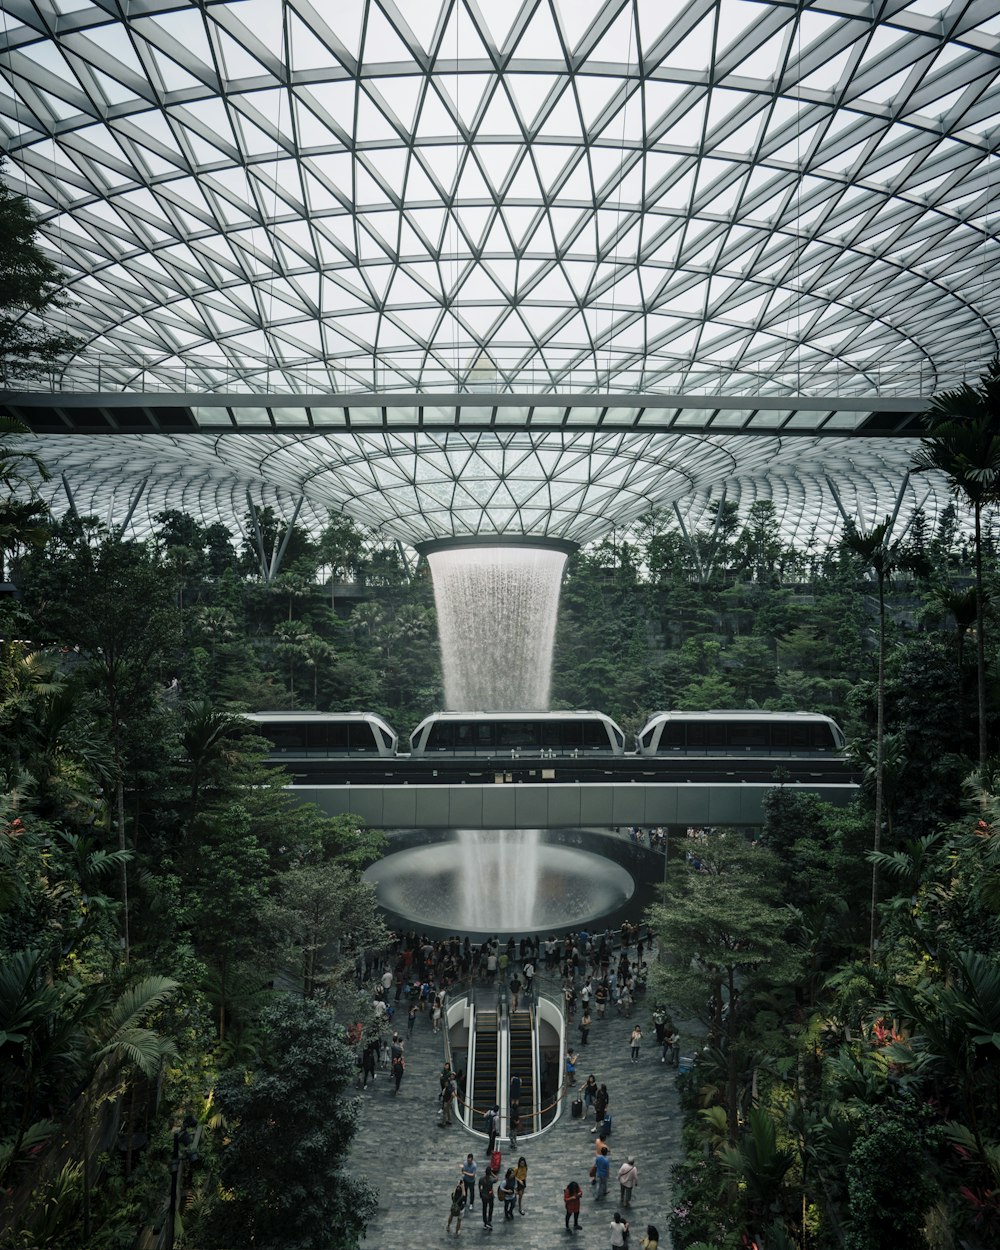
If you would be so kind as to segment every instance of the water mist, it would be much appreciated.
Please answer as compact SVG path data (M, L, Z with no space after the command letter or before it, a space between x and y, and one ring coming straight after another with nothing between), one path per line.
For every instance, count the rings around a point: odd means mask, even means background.
M434 584L447 711L527 711L548 709L553 649L561 581L566 559L565 551L530 546L450 547L427 554Z
M539 711L548 709L555 632L561 583L568 551L538 546L451 546L428 552L436 604L447 711ZM540 841L539 830L499 830L493 839L471 830L459 830L458 840L462 863L462 887L458 923L468 929L478 928L484 915L499 914L507 931L529 931L537 924L536 913Z

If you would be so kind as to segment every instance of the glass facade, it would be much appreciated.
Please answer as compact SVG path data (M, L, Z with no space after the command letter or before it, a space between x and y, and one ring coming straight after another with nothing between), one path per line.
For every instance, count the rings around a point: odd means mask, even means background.
M245 512L245 493L310 520L334 505L408 540L454 534L525 532L583 539L655 506L674 506L693 525L722 491L743 505L767 497L796 531L828 524L835 482L850 513L855 492L869 515L891 509L910 453L905 440L866 442L866 420L886 397L921 398L976 374L996 351L1000 312L999 21L993 3L907 3L606 0L342 0L330 7L299 0L134 0L113 9L92 0L1 0L0 125L9 181L37 210L45 249L65 272L68 302L55 318L82 346L45 385L65 395L125 395L134 415L117 427L94 408L95 429L126 431L86 449L48 433L40 450L90 509L124 516L143 485L133 522L166 505L227 517ZM191 439L156 432L150 410L162 393L187 395ZM930 477L904 492L901 515L945 498Z

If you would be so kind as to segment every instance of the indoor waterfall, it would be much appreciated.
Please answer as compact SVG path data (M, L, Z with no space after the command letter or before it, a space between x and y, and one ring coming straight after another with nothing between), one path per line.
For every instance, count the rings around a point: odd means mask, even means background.
M431 550L428 555L433 581L444 678L445 708L454 711L512 711L548 709L553 649L561 580L566 559L564 551L532 546L472 546Z
M553 646L566 551L536 546L488 545L444 548L427 553L434 585L447 711L511 711L546 710L549 705ZM502 915L504 929L527 931L537 925L536 908L540 835L538 830L499 830L489 837L475 831L458 831L463 866L459 923L466 929L478 928L484 915Z

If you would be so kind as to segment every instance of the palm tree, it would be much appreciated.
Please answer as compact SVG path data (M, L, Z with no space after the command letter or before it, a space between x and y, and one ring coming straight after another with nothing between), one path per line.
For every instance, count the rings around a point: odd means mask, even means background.
M979 726L979 766L984 770L987 752L986 675L984 636L985 599L983 590L981 517L983 508L1000 501L1000 357L994 357L977 386L963 385L934 398L928 411L929 429L913 462L915 471L936 470L946 475L952 493L972 507L974 517L978 718Z
M194 823L199 810L202 790L206 776L214 765L233 762L237 756L232 742L245 727L239 718L227 712L216 710L206 699L187 704L181 739L185 754L191 765L190 808L190 823Z
M873 573L877 585L879 610L876 748L874 773L875 789L874 839L873 850L876 856L880 851L884 789L885 735L885 643L886 629L885 591L892 574L896 569L900 543L889 542L892 522L888 516L882 523L867 532L860 531L852 525L847 528L842 538L842 545L845 550L855 556ZM878 862L873 860L871 902L869 960L873 962L877 934Z
M58 1127L54 1121L34 1118L41 1095L66 1097L82 1086L82 1111L81 1115L85 1238L90 1236L90 1194L92 1174L92 1140L95 1112L113 1074L132 1068L149 1077L155 1076L163 1059L174 1051L173 1043L144 1026L147 1019L178 989L178 982L162 977L148 977L117 993L108 983L83 987L65 982L53 984L49 959L39 950L22 950L11 955L0 969L0 1040L3 1044L3 1075L23 1091L18 1125L0 1143L0 1178L25 1157L25 1149L48 1138Z

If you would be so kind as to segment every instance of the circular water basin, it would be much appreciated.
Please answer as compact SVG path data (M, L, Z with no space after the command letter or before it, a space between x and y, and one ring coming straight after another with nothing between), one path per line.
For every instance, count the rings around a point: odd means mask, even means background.
M623 866L601 855L572 846L543 842L538 830L460 831L446 841L411 847L390 854L366 870L363 877L374 886L379 903L386 910L419 926L480 936L564 929L600 918L623 907L633 896L637 883Z

